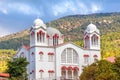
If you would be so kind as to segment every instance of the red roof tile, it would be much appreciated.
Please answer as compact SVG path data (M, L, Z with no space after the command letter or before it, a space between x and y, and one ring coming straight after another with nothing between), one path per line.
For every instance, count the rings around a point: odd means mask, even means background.
M0 73L0 77L10 77L9 73Z
M23 46L24 48L28 50L30 49L30 46L24 45Z
M106 58L106 60L112 63L116 62L115 61L115 57L113 56Z

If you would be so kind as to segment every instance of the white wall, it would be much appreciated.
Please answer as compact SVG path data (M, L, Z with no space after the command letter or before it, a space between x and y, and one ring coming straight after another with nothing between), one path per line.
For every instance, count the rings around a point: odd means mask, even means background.
M48 59L48 54L49 52L53 52L54 54L54 49L53 48L45 47L36 47L35 50L35 79L39 79L40 77L40 72L39 71L40 69L44 70L43 74L43 78L49 77L48 70L54 70L55 69L54 62L49 62ZM40 61L40 57L39 52L43 51L41 52L43 52L43 61Z
M86 54L91 55L89 57L90 61L89 64L93 63L94 61L94 57L92 56L97 55L98 55L98 59L100 59L100 51L98 50L85 50L79 47L77 47L77 46L70 43L67 44L62 46L61 46L57 48L56 49L56 64L57 70L56 71L57 75L55 76L60 77L61 75L61 65L62 67L61 60L61 54L64 50L64 49L68 48L72 48L73 49L78 53L79 59L79 65L78 65L80 70L79 71L79 76L82 72L83 67L82 66L86 65L84 62L84 54ZM66 66L70 65L71 66L77 66L74 64L67 64Z

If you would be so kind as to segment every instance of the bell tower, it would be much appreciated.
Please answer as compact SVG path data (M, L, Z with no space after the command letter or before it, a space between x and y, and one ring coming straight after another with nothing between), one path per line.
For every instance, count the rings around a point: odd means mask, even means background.
M30 47L35 46L46 46L47 45L46 42L46 26L42 20L38 18L37 18L34 22L32 27L30 31Z
M84 48L87 49L94 49L99 50L100 48L100 33L96 26L95 25L91 23L91 24L88 25L87 28L84 33Z

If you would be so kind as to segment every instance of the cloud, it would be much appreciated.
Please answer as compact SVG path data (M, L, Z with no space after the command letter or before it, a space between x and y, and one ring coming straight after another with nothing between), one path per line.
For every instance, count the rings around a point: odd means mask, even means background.
M2 1L0 1L0 12L4 13L2 14L7 14L8 13L5 6L4 6Z
M85 14L96 13L97 12L102 10L100 9L102 9L100 4L95 3L91 3L87 4L81 1L76 0L72 1L73 0L69 1L64 1L59 3L52 6L52 9L54 16L58 16L66 13L70 13L69 12L73 14Z
M24 3L10 3L9 5L8 3L8 8L12 9L14 11L20 12L24 14L31 15L31 14L34 15L40 15L40 14L39 10L38 10L32 6L29 5Z
M2 27L0 27L0 31L2 31L2 33L0 33L0 36L11 32L15 32L17 31L24 28L25 26L23 25L26 25L30 23L31 22L33 21L30 21L34 19L38 16L43 19L43 21L47 22L58 18L61 17L68 15L83 14L87 14L96 13L100 11L102 11L103 7L102 9L103 6L99 5L101 4L96 1L95 3L95 0L91 1L87 0L82 1L84 0L35 0L37 1L31 0L0 0L0 21L4 26L5 24L6 29ZM11 30L11 28L12 27L15 29ZM17 30L16 29L17 26ZM19 29L18 28L19 26Z
M0 12L4 13L2 14L15 13L21 13L27 15L35 15L42 16L42 15L39 10L35 7L31 5L27 4L20 2L22 3L18 2L7 2L9 3L5 2L0 2Z
M74 9L73 5L74 7L73 2L72 4L70 0L69 3L67 0L66 2L62 3L64 2L54 5L53 7L52 5L52 10L54 15L57 16L60 14L66 13L68 11Z
M101 6L96 4L92 4L91 6L91 10L93 14L94 13L101 10Z

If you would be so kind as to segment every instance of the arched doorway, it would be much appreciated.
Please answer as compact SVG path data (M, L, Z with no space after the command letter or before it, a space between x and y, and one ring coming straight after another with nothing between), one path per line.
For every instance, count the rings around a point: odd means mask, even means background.
M72 79L72 70L69 69L68 72L68 79Z
M77 79L79 75L78 74L79 68L78 67L74 67L74 72L73 70L74 78L75 79Z
M62 66L61 71L61 76L63 80L66 79L78 79L78 78L79 74L78 76L79 69L76 65L76 67L68 66L69 67L65 66Z
M66 77L66 71L67 70L63 69L61 71L62 78L65 79Z
M62 80L66 79L66 74L67 70L66 66L62 66L61 69L61 78Z

